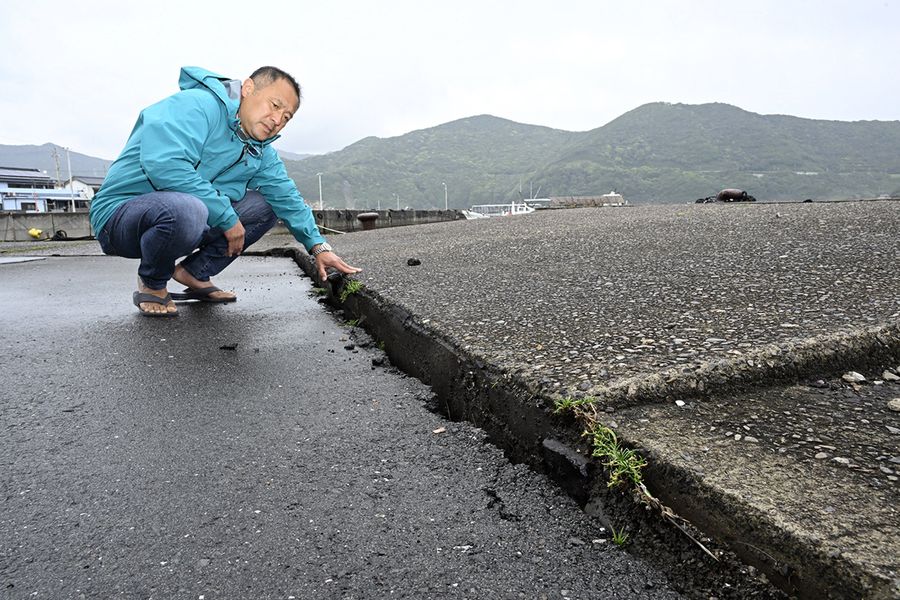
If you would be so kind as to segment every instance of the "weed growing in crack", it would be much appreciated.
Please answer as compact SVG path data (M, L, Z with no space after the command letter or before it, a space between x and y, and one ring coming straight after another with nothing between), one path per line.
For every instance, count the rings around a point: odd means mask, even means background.
M616 545L620 547L624 546L627 541L630 535L624 531L624 527L616 531L614 527L610 526L610 529L612 533L612 537L611 539Z
M575 412L584 407L592 405L597 399L591 396L588 396L583 398L577 398L567 397L554 400L554 414L560 414L564 412L571 411Z
M585 434L591 438L593 447L592 456L605 460L603 464L609 469L610 477L607 487L614 487L621 484L630 484L636 487L642 484L642 470L647 464L646 460L635 451L631 449L627 449L620 445L616 436L612 429L596 422Z
M319 287L314 287L310 290L312 294L318 296L323 296L327 294L327 290L325 288Z
M350 327L356 327L360 324L360 319L350 319L346 321L346 324Z
M680 530L715 561L720 560L685 528L689 523L651 494L642 480L642 469L647 466L647 461L635 451L622 447L612 429L598 422L594 405L596 398L586 397L581 399L567 398L554 400L554 414L570 411L586 425L584 436L591 438L592 456L601 459L610 472L610 478L608 484L610 488L623 484L630 488L638 501L654 509L663 517ZM627 539L627 534L613 531L613 541L621 546Z
M342 303L346 301L349 296L353 295L359 292L363 289L363 285L360 281L356 280L349 280L343 287L340 293L340 300Z

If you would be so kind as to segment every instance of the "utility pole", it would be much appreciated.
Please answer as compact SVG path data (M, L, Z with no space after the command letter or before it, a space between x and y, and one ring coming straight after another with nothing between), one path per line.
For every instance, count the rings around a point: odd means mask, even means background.
M447 185L445 182L441 182L444 188L445 202L445 210L448 210L448 196Z
M322 178L323 172L317 173L319 189L319 211L323 210L323 206L322 185Z
M69 178L70 202L70 212L75 213L75 204L73 183L72 174L70 155L69 149L67 146L66 150Z
M396 200L397 208L398 212L400 209L400 202L399 195L395 193L393 194Z
M56 146L52 146L52 155L55 161L56 171L56 179L58 185L60 182L60 167L58 151Z

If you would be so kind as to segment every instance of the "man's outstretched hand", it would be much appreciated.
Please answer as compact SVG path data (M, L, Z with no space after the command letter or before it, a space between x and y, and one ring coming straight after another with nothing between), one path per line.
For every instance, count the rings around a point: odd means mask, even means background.
M332 252L321 252L315 258L318 274L321 282L327 281L327 268L331 267L345 274L353 274L361 272L361 269L349 265L342 260L339 256Z

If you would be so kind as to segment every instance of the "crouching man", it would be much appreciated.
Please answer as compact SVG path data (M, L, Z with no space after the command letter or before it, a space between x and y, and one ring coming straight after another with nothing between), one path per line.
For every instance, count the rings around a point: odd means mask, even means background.
M274 67L261 67L243 82L225 78L199 68L187 67L180 72L180 91L142 111L119 158L113 163L102 186L92 202L90 212L91 225L105 254L140 259L137 287L132 300L144 316L176 316L175 299L232 303L237 295L217 288L209 278L218 274L281 219L293 235L316 260L320 278L324 280L329 266L345 274L360 272L336 256L318 230L311 209L305 203L271 144L298 109L301 97L299 85L288 73ZM187 287L182 293L169 294L166 286L171 278Z

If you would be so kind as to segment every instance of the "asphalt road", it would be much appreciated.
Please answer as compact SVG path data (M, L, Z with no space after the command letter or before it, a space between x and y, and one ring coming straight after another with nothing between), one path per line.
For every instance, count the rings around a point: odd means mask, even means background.
M309 295L310 284L289 259L242 258L217 281L237 291L241 300L232 305L183 305L177 319L143 319L131 304L135 262L105 257L70 257L0 265L0 363L3 369L0 409L0 594L5 598L473 598L678 598L661 575L607 541L610 535L542 477L509 462L471 425L448 422L426 408L431 392L419 382L371 362L383 356L377 348L350 347L349 333Z

